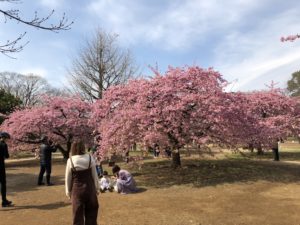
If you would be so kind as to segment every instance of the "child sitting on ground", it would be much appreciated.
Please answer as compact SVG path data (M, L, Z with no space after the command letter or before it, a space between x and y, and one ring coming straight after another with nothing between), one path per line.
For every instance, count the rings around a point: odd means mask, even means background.
M106 170L105 172L104 170L103 175L99 182L100 188L100 190L102 193L108 190L111 191L113 191L113 187L110 179L108 176L108 172Z

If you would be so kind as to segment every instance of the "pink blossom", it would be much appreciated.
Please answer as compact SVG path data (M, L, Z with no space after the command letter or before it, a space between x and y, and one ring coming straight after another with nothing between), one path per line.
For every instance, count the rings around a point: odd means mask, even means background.
M286 37L281 37L280 41L281 39L281 42L290 41L292 42L298 38L300 38L300 35L298 34L294 35L290 35Z
M69 146L75 138L82 138L89 143L93 140L92 135L93 128L89 122L91 113L91 104L83 101L76 97L46 97L43 104L29 108L18 110L12 113L6 121L1 125L1 129L11 133L11 150L29 150L31 145L34 149L34 144L39 142L42 135L46 135L55 142L63 146ZM71 150L68 147L67 151Z

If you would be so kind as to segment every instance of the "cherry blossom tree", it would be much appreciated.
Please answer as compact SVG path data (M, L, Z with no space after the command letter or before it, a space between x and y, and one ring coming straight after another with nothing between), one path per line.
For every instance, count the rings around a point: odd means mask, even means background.
M120 153L124 153L133 144L142 142L143 133L141 127L138 126L142 118L141 117L142 112L135 110L137 106L136 103L140 93L141 93L148 83L146 80L141 79L139 80L133 80L126 85L120 85L109 87L111 88L104 93L104 98L99 100L94 103L93 108L92 122L97 128L98 133L100 134L99 153L103 158L109 151L116 150ZM105 121L101 120L105 119Z
M221 120L222 108L219 104L223 101L224 95L223 89L226 83L219 73L211 69L204 69L197 67L188 67L184 68L170 68L164 76L154 70L156 77L149 80L142 79L129 82L127 85L116 86L105 92L103 99L95 104L94 111L95 118L100 118L99 131L102 135L101 144L101 151L107 151L111 149L118 151L122 151L135 143L141 143L147 146L158 144L161 148L170 147L173 152L175 167L180 163L179 156L179 150L185 145L194 142L202 144L212 140L217 141L216 130L221 129L218 124Z
M262 150L262 148L269 149L273 147L279 139L283 139L290 135L294 133L292 125L293 124L297 114L297 108L295 100L288 96L284 95L280 89L271 88L270 90L264 91L258 91L246 93L241 93L243 96L245 104L239 106L244 110L247 116L255 122L248 123L250 122L245 121L245 124L248 124L250 128L247 135L244 139L249 145L258 149L258 150Z
M109 151L123 152L135 143L139 143L148 146L158 145L162 148L168 147L172 149L174 167L180 166L180 150L183 146L193 143L204 146L211 143L229 147L237 148L249 143L257 147L270 148L275 138L280 137L285 138L291 131L291 120L295 112L295 105L291 98L282 94L279 90L273 89L268 91L245 93L240 92L234 93L228 93L223 90L227 83L219 73L211 69L204 69L197 67L187 67L183 68L171 68L163 75L155 71L155 77L151 79L144 79L134 80L125 85L114 86L104 93L103 99L95 103L93 110L94 123L101 135L100 147L99 151L103 154Z
M54 142L58 144L58 148L63 153L64 158L68 158L72 142L77 138L83 138L87 142L92 142L92 136L93 128L89 122L91 110L91 106L90 103L85 102L76 97L46 97L45 95L43 104L29 108L18 110L12 113L6 121L2 124L1 129L10 133L12 140L12 150L28 150L28 144L34 146L40 143L42 135L46 135Z
M292 134L299 134L299 108L292 98L281 93L278 89L272 88L268 91L252 92L245 93L241 92L228 93L223 90L227 83L219 73L210 68L204 69L195 66L180 68L171 68L164 74L154 71L154 77L150 79L142 79L132 80L126 84L112 86L104 93L103 98L93 103L87 103L75 97L47 97L43 104L13 112L0 128L11 134L14 150L22 149L22 144L39 144L42 135L48 135L53 141L58 143L65 158L68 157L72 141L78 137L93 142L93 136L97 136L99 143L98 153L103 157L109 152L124 153L132 146L137 143L145 147L157 145L162 149L167 148L172 149L173 163L174 167L180 166L180 150L185 146L194 143L200 146L204 146L212 143L217 145L235 148L250 144L254 147L270 149L276 138L282 138Z

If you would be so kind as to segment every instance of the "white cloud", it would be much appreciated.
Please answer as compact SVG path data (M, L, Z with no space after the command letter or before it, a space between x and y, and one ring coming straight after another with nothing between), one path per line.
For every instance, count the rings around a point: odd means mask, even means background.
M91 14L97 15L101 19L105 26L120 34L127 41L138 42L147 42L160 47L168 49L179 50L192 47L196 43L201 42L210 35L211 32L221 29L227 29L240 21L244 14L261 5L261 1L252 1L248 0L240 1L229 1L223 2L215 0L207 1L194 0L186 1L174 1L165 7L144 1L124 1L118 0L114 1L106 0L98 0L93 2L89 5L88 10Z
M228 81L237 81L231 88L235 90L252 89L270 82L269 80L280 81L281 87L295 69L300 56L300 41L293 43L283 43L279 41L281 36L292 34L300 30L298 19L300 15L295 5L300 3L291 1L284 3L267 0L262 1L256 0L231 0L225 1L217 0L205 1L197 0L183 1L175 0L167 5L155 5L145 1L95 0L88 8L90 13L99 16L102 24L120 34L123 41L135 43L147 43L159 49L169 50L173 55L178 50L190 51L205 43L204 47L209 46L215 57L211 64L224 75ZM206 54L200 47L198 54ZM260 82L251 88L254 82Z
M40 3L42 5L48 8L52 9L56 9L62 6L64 2L64 0L41 0Z
M216 68L223 74L228 81L236 81L230 87L231 90L246 90L261 89L272 80L279 83L280 87L285 87L287 79L290 79L291 73L300 68L300 42L288 43L284 43L280 42L280 37L294 33L300 29L300 25L297 21L299 17L299 12L293 9L281 13L271 19L261 20L259 24L252 30L243 33L237 30L227 35L222 42L217 45L215 49L216 58L215 63Z
M26 75L32 74L37 75L46 79L52 86L57 87L61 87L68 86L67 77L65 74L65 69L63 68L55 68L55 70L49 68L33 67L29 67L20 70L16 72Z
M45 77L50 82L58 86L65 82L63 77L65 73L64 67L72 57L71 50L78 49L80 39L79 35L89 37L93 28L99 26L108 31L120 34L119 41L127 47L131 46L132 50L137 53L136 57L146 65L155 61L161 66L187 64L195 62L214 67L222 73L228 81L238 80L233 87L234 90L242 90L263 85L271 80L284 82L299 65L300 40L290 43L282 43L278 40L283 36L299 32L300 3L295 0L288 0L284 2L277 0L227 0L212 0L208 1L198 0L147 1L143 0L92 0L81 3L69 0L42 0L24 8L30 16L34 7L43 5L46 13L51 9L66 11L67 15L76 19L74 25L70 31L62 32L54 38L53 33L31 30L23 41L29 40L31 41L24 51L15 55L18 59L14 60L8 59L3 56L0 61L0 71L6 70L24 73L34 73ZM23 30L21 24L16 24L10 22L2 25L5 31L1 40L10 39ZM59 18L61 14L55 14Z
M34 67L30 68L25 68L21 69L18 71L16 72L18 72L25 75L32 74L40 76L44 78L47 78L48 74L47 69L37 67Z
M225 78L230 81L234 81L232 85L228 88L233 91L238 90L248 90L261 89L265 88L265 84L269 84L271 81L275 81L280 87L284 87L287 80L291 78L291 73L295 72L300 66L300 48L296 48L294 52L289 52L282 56L274 57L270 57L268 58L266 54L263 61L261 57L247 59L246 61L240 64L236 64L226 68L221 68L220 72L225 75Z

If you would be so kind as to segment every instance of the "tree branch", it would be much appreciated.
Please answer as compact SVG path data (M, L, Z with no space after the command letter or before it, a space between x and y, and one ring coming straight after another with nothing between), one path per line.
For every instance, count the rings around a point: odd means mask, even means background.
M55 13L53 9L46 17L39 17L37 12L34 13L34 17L30 20L26 20L22 18L19 16L20 12L18 9L4 10L0 9L0 14L2 13L3 14L5 19L5 23L9 20L7 19L13 20L18 22L16 23L20 23L39 29L51 31L58 33L61 30L67 30L71 29L71 24L72 26L73 22L69 22L64 13L62 17L58 22L57 24L44 25L46 21L50 20L51 16ZM22 51L24 47L25 46L30 42L28 41L23 44L18 45L19 41L26 35L26 31L25 33L18 35L20 36L13 40L8 40L5 44L1 45L0 46L0 53L1 53L7 56L11 58L15 58L10 56L7 54L9 53L14 53ZM19 0L0 0L0 2L4 2L15 3L19 2Z
M50 26L46 26L42 25L45 21L49 20L52 15L54 14L54 10L52 10L50 14L48 16L40 18L38 16L36 11L33 19L28 21L24 20L20 17L19 16L19 10L9 10L5 11L0 9L0 13L1 13L7 18L15 20L18 22L40 29L47 30L55 32L57 32L61 30L67 30L71 29L71 25L73 24L73 21L69 23L67 18L65 17L65 13L64 13L62 18L57 25L55 25L51 24Z

